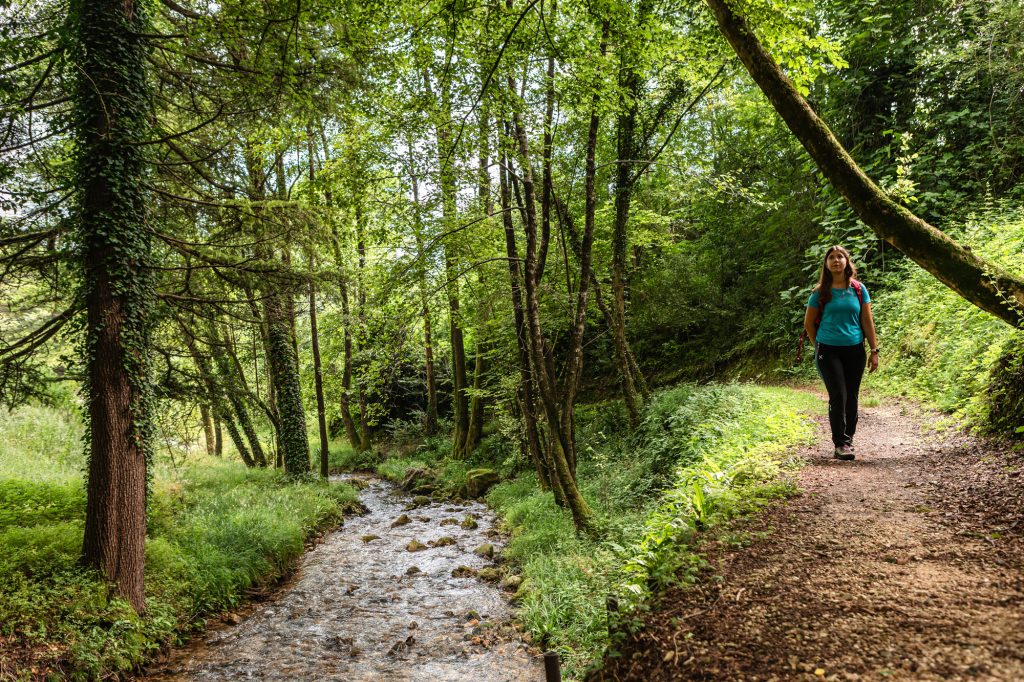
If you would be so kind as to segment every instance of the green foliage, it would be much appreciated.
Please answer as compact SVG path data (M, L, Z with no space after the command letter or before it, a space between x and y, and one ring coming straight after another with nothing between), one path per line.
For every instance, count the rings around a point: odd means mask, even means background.
M702 565L700 558L687 549L685 542L698 527L704 528L759 505L788 489L775 481L785 447L808 440L813 428L800 412L821 409L818 399L791 390L737 385L679 386L656 394L645 412L643 427L635 436L621 432L621 404L611 403L579 408L580 463L579 480L584 495L595 511L596 536L577 536L568 512L555 506L551 494L540 491L532 474L524 474L496 486L486 497L513 534L504 554L524 574L521 619L535 638L549 636L566 660L570 675L577 674L608 645L607 599L614 596L626 609L644 602L652 588L685 576Z
M0 635L15 645L29 647L55 646L45 665L57 666L77 680L130 671L162 647L202 625L204 617L240 603L249 588L274 581L303 553L305 539L320 529L339 522L342 513L356 505L356 490L346 485L298 481L278 471L246 468L242 463L202 460L176 469L158 468L149 507L149 529L146 546L146 614L140 617L126 603L109 598L108 589L97 574L81 566L84 506L83 485L61 468L64 448L75 446L76 429L63 431L71 443L54 443L53 437L66 417L53 410L25 407L0 421L0 434L20 433L16 427L27 411L40 425L38 439L15 443L0 441L14 456L0 460L0 591ZM35 456L41 475L34 480L21 477L25 453L37 453L40 442L60 445ZM47 418L59 425L47 429Z
M998 395L1006 396L1005 379L997 373L992 392L988 389L997 360L1017 343L1019 334L1003 322L969 304L930 275L912 264L889 276L886 289L873 305L883 348L881 371L871 383L887 393L909 396L930 405L968 417L975 426L983 427L988 423L990 399L1004 404L1013 398L999 399ZM971 216L959 230L963 240L981 256L1013 272L1021 273L1020 255L1024 247L1024 209L1012 203L1001 203ZM1000 425L1012 429L1024 422L1013 424L1004 407L998 407ZM1001 366L1011 371L1016 361L1006 357Z

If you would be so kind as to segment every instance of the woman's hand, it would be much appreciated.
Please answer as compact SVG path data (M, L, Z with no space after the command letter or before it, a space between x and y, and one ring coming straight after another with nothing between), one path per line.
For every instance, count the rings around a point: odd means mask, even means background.
M869 353L869 373L873 373L878 369L879 363L879 357L877 353Z

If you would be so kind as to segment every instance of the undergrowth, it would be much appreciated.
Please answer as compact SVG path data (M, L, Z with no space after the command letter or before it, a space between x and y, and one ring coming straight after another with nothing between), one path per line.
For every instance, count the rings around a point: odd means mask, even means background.
M132 670L161 648L204 626L206 617L237 605L251 589L273 582L287 572L312 534L340 521L342 513L355 505L356 491L347 485L325 484L312 479L296 482L273 470L250 470L240 463L204 458L185 465L157 466L149 508L146 548L146 613L140 618L126 602L111 598L99 575L80 566L85 498L83 487L80 430L68 416L52 409L35 407L0 416L0 562L0 669L37 670L29 677L45 677L47 673L75 679L95 679Z
M1012 373L1021 361L1021 334L1002 321L972 305L916 265L909 264L889 276L884 292L879 293L873 307L883 351L880 372L872 379L872 386L886 393L910 397L964 419L973 427L1010 433L1024 424L1024 412L1021 408L1024 390L1016 380L1007 381L1000 375L1000 367ZM1024 249L1024 208L998 204L968 219L958 237L982 258L1018 274L1022 273L1020 257Z

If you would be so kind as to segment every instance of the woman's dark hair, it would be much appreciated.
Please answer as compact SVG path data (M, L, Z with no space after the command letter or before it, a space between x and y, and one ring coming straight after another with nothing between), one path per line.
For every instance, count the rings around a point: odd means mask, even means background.
M850 254L844 247L836 245L829 248L824 255L823 262L818 285L816 288L819 298L819 305L822 305L830 301L832 296L832 275L827 264L829 256L836 251L840 252L846 259L846 266L844 272L848 282L856 277L856 268L853 266Z

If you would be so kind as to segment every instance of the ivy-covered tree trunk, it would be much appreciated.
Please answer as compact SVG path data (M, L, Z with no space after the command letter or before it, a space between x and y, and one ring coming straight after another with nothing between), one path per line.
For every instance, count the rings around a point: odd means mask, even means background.
M288 316L288 304L281 293L273 293L266 298L264 304L264 316L266 321L270 346L269 360L280 422L281 448L279 456L287 472L291 474L302 474L310 471L309 446L299 377L298 362L295 353Z
M222 421L215 412L213 420L214 438L214 455L217 457L221 457L223 453L223 444Z
M761 90L830 182L854 210L860 219L880 237L905 254L966 300L1017 328L1024 327L1024 280L980 258L893 200L866 175L762 45L743 17L737 14L725 0L705 0L713 12L721 31Z
M83 550L83 563L99 570L118 595L140 612L145 610L144 575L144 545L146 530L147 470L151 445L151 391L148 373L151 318L154 296L148 265L151 257L143 185L146 166L141 144L149 135L150 96L147 84L147 47L144 35L150 31L146 6L131 0L73 0L77 52L75 62L80 77L74 96L76 142L76 183L79 201L77 232L84 278L82 296L86 306L85 356L89 454Z

